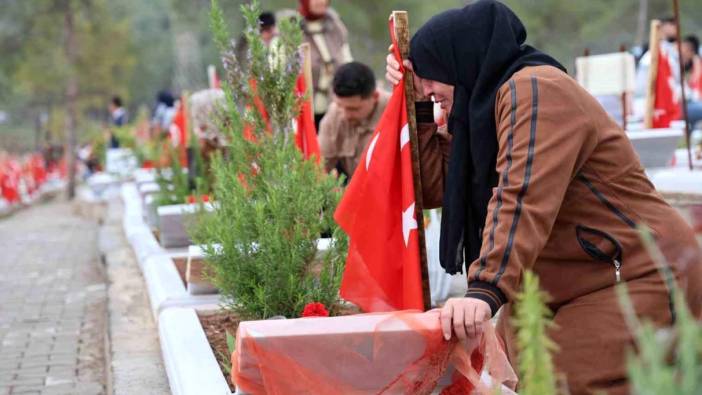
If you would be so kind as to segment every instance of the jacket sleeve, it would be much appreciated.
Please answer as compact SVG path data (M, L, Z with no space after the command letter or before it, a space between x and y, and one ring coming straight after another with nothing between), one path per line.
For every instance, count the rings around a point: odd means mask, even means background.
M481 299L489 304L494 315L501 305L514 299L519 290L523 271L532 268L548 239L568 187L577 170L594 149L597 137L593 123L580 104L587 94L576 86L566 75L558 73L556 77L529 75L521 72L501 88L497 96L495 114L499 150L496 165L500 179L489 203L483 235L480 257L470 265L468 272L468 291L466 296Z
M326 172L329 172L336 168L339 159L337 150L334 148L335 146L336 125L334 124L333 119L335 114L334 110L330 108L320 122L318 137L318 141L323 159L324 167Z
M447 170L451 139L447 132L439 131L434 121L432 102L416 102L417 122L417 129L419 145L420 167L423 195L423 204L425 209L441 207L443 198L444 186L444 181Z

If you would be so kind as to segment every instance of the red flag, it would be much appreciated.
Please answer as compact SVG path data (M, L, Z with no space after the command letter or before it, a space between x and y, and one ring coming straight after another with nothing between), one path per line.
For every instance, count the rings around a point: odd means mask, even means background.
M272 128L270 122L269 117L262 100L258 95L257 90L257 81L252 77L249 81L250 86L252 90L253 98L253 104L254 106L261 116L265 123L265 129L268 134L272 133ZM255 142L256 138L253 132L253 126L245 122L243 130L243 135L248 141ZM249 110L251 108L248 104L245 109Z
M10 203L15 203L20 201L19 188L19 181L21 173L21 169L17 163L12 160L8 160L5 164L3 173L0 177L0 187L2 190L3 197Z
M182 95L179 107L174 117L169 131L171 140L174 146L179 148L180 161L182 166L188 166L186 148L188 143L187 126L188 128L187 121L186 97Z
M680 98L677 92L678 86L678 81L676 81L668 54L661 48L656 79L656 85L653 124L653 128L669 128L672 121L681 119L682 114Z
M394 89L392 96L368 146L335 213L335 220L349 236L349 250L340 291L342 297L356 304L367 312L387 311L406 309L424 309L423 296L414 190L404 85L401 81ZM394 45L396 59L401 59L394 34L394 28L391 20L390 32Z
M691 96L692 100L702 100L702 60L697 56L693 61L693 66L690 75L689 80L689 84L691 92Z
M316 163L320 163L321 153L318 142L314 118L312 113L311 96L302 102L299 114L295 123L295 129L296 133L295 140L297 146L303 154L305 159L309 159L314 155ZM307 89L306 80L305 82L304 74L300 74L296 83L296 94L301 98L305 96Z

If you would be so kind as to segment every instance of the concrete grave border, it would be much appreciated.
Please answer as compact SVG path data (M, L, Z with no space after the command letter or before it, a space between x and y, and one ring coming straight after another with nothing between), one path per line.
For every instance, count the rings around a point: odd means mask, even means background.
M197 395L201 394L224 395L233 395L221 371L220 367L199 320L195 308L178 308L174 307L161 312L159 322L159 334L163 358L165 364L172 393L176 395Z
M123 226L126 237L134 253L145 280L152 310L155 319L158 320L160 312L168 308L186 306L201 309L212 309L220 305L220 295L192 295L188 294L177 270L175 264L168 251L159 245L148 226L144 223L141 198L134 183L125 183L122 187L122 199L125 207L123 222Z

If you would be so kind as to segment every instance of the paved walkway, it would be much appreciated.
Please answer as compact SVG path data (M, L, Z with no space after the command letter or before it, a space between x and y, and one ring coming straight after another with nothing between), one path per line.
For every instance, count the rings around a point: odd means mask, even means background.
M19 394L106 394L105 337L107 323L105 274L97 250L98 225L97 220L79 216L72 205L61 200L30 208L0 221L0 395Z

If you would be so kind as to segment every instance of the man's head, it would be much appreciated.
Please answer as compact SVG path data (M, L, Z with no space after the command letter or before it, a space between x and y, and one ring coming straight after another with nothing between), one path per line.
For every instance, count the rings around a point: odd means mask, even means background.
M694 35L686 36L682 43L681 48L681 52L683 63L687 69L692 68L693 61L695 56L699 56L699 52L700 42L698 37Z
M259 17L259 28L261 37L265 43L269 43L277 33L276 24L276 20L275 15L271 12L262 12Z
M371 116L378 100L379 94L376 88L375 76L372 70L365 64L358 62L352 62L341 66L336 71L333 82L334 100L337 106L341 109L344 119L353 124L359 123Z
M672 43L677 40L677 28L676 19L673 17L666 17L661 19L660 31L662 39Z
M123 103L121 98L119 96L115 96L111 99L109 107L111 111L113 111L117 109L122 107Z

